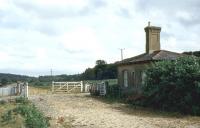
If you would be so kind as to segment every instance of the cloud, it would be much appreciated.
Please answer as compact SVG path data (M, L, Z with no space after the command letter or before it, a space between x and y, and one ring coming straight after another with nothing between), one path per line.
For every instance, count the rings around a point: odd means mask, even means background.
M91 3L89 4L95 8L104 7L107 5L105 1L101 0L90 0L89 2Z
M118 13L119 16L124 16L122 17L129 18L130 17L130 13L128 9L124 8L120 8L120 11Z
M199 41L200 25L200 17L199 10L200 2L197 0L184 0L180 2L172 0L167 1L153 0L146 1L144 0L108 0L28 0L0 0L0 45L1 49L0 54L1 59L0 62L0 71L5 72L40 75L49 74L52 67L55 73L70 73L70 74L83 72L86 68L94 66L96 59L105 59L108 63L120 60L120 52L119 48L125 48L124 53L124 58L131 57L145 52L145 35L144 28L150 20L152 25L153 25L162 27L161 34L161 45L162 49L170 50L176 52L191 51L200 49Z
M80 16L86 16L92 13L97 9L101 7L105 6L105 4L103 1L99 0L75 0L77 1L71 0L49 0L51 1L43 0L29 1L23 0L15 1L13 0L13 2L17 8L19 8L27 12L31 15L35 15L38 17L47 19L46 18L54 19L63 18L75 17Z
M63 43L64 47L64 48L69 49L76 51L84 51L93 52L97 50L98 48L98 50L102 50L100 43L97 38L94 30L88 27L78 27L72 31L66 33L62 36L60 41Z

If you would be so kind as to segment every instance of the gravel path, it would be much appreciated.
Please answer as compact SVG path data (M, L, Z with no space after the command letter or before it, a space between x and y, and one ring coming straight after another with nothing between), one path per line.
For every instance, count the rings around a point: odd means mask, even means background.
M193 117L189 116L181 117L169 116L145 110L130 108L123 104L118 103L110 104L101 101L91 97L87 94L49 94L47 95L39 95L31 96L30 99L50 120L51 126L53 128L200 128L200 117Z

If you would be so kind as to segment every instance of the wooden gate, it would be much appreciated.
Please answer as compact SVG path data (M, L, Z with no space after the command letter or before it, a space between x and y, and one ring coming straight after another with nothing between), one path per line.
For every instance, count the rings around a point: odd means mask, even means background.
M52 90L53 94L54 92L58 92L73 93L79 93L83 92L83 83L82 81L78 82L54 82L53 80L52 85Z

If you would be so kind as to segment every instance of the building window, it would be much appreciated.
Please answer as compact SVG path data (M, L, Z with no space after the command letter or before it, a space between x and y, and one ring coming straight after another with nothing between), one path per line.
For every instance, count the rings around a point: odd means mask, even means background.
M135 72L132 72L131 76L132 78L132 85L135 86Z
M126 69L123 73L123 76L124 80L123 78L124 82L123 80L124 86L124 87L128 87L128 71Z
M144 85L145 84L146 74L143 70L141 73L142 81L142 85Z

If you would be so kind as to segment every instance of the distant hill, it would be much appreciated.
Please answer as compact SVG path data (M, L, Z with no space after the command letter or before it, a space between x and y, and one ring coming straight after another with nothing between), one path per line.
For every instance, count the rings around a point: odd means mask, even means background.
M6 73L0 73L0 82L3 83L1 82L5 83L3 82L7 83L11 83L19 81L28 81L28 82L36 80L38 78L32 77L31 77L23 75L19 75Z

